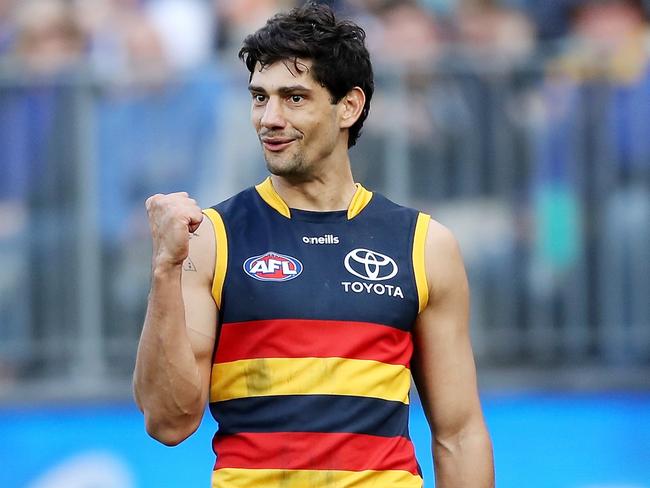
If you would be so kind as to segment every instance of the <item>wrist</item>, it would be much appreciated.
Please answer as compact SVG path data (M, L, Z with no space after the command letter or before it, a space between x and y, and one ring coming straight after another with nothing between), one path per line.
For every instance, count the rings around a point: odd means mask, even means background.
M165 258L161 257L154 257L152 264L152 274L153 278L163 278L176 276L176 275L181 273L182 269L182 262L175 262Z

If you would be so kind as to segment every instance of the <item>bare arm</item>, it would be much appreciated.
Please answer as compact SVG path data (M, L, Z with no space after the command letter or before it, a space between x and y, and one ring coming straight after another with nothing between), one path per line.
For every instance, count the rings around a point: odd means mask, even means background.
M429 293L429 303L416 322L414 333L415 351L413 361L413 373L426 415L432 430L436 484L437 488L492 488L494 484L494 471L491 441L485 425L478 396L475 366L469 335L468 317L469 313L469 293L466 275L456 240L448 230L433 220L427 234L425 259Z
M134 376L134 396L139 407L144 413L147 432L154 438L167 445L176 445L191 435L199 427L208 397L212 355L216 333L217 309L210 293L215 259L215 246L212 226L208 219L203 219L200 208L184 193L152 196L147 203L154 247L151 288L145 321L139 345Z

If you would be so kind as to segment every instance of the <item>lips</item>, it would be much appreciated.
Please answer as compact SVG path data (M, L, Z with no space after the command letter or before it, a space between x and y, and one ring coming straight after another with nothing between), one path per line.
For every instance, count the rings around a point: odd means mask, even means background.
M278 152L283 150L290 145L295 141L295 139L274 137L275 138L262 138L261 140L264 147L270 151L274 152Z

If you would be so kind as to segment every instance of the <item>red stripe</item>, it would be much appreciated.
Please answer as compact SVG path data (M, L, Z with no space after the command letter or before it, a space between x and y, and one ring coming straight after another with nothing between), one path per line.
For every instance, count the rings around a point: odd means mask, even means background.
M217 434L213 441L213 448L217 458L214 469L231 468L253 469L326 470L361 471L366 470L403 470L418 475L418 468L412 442L404 437L386 437L346 433L298 433L249 433L221 436Z
M224 323L221 329L218 347L215 357L215 364L245 359L270 358L336 357L355 359L373 360L389 364L403 365L408 368L413 348L410 333L391 327L372 323L337 321L289 319L285 320L268 320L233 323Z

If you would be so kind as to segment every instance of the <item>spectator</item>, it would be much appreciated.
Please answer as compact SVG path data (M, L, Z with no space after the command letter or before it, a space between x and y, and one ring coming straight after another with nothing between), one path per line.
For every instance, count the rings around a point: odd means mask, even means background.
M535 47L535 28L530 18L522 11L501 5L494 0L461 0L456 11L455 22L458 35L457 41L461 44L465 56L473 57L472 62L489 61L490 65L499 67L504 70L521 63L528 61Z
M13 0L0 0L0 58L8 52L13 41L14 29L12 18Z
M447 59L447 65L455 73L468 116L464 130L474 134L475 139L474 169L467 174L467 181L473 181L474 186L489 194L502 189L503 185L508 185L507 191L515 198L523 193L524 181L521 176L526 171L520 164L525 158L522 153L526 144L525 119L522 115L530 103L531 94L538 80L536 74L528 69L534 55L535 43L535 29L532 21L522 11L501 5L494 0L464 0L459 3L454 20L455 49ZM509 169L509 179L489 172L489 168L505 164ZM511 154L510 161L494 161L494 154ZM510 147L504 150L505 144Z
M83 54L84 48L84 35L75 20L72 9L62 0L26 0L17 7L15 14L16 35L14 49L16 58L25 69L36 74L52 75L73 65L79 61Z
M419 66L426 68L433 66L440 56L444 39L442 27L432 13L418 5L417 1L409 0L393 0L385 2L376 11L380 20L381 29L378 33L379 39L371 44L378 63L402 67L412 71Z
M372 102L371 111L373 115L368 120L364 129L367 135L361 140L354 166L358 177L368 185L380 188L380 182L388 180L396 181L400 179L383 177L394 168L399 167L405 184L410 184L411 168L418 168L421 163L432 164L432 157L436 122L431 110L440 99L434 79L434 69L442 54L443 31L436 17L412 0L391 0L376 7L373 12L376 18L368 34L368 45L377 72L375 83L382 88ZM406 161L396 159L405 156L395 154L398 142L409 148ZM390 193L399 196L405 189L391 188Z
M219 24L216 30L218 35L215 42L217 50L225 60L236 59L236 54L245 36L263 25L270 16L281 10L291 8L297 4L297 0L240 0L235 2L228 0L212 0Z
M111 81L124 80L137 74L141 76L147 76L152 79L167 76L170 66L162 37L137 0L77 0L76 5L77 15L89 39L89 45L87 57L96 73L103 78Z
M216 19L211 16L208 4L203 0L154 0L147 5L146 12L147 16L158 33L165 50L169 64L174 71L185 71L193 69L206 63L211 55L211 37L215 28L213 24Z

